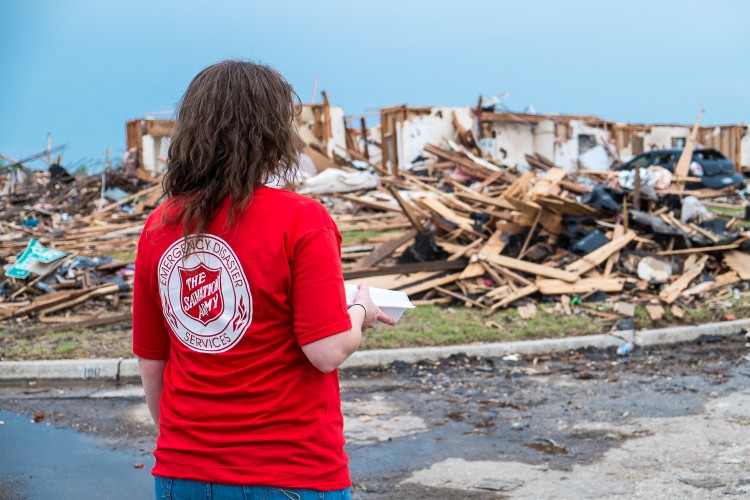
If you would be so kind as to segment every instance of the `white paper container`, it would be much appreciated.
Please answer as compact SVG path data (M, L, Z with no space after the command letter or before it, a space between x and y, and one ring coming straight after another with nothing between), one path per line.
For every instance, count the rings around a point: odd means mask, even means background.
M370 287L369 289L372 300L383 312L393 320L398 321L406 309L411 309L415 308L405 292ZM352 305L357 291L357 285L353 284L345 284L345 288L347 305Z

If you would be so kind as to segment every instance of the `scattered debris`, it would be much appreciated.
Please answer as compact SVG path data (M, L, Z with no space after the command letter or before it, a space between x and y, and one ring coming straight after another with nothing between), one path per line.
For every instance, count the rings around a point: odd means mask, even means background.
M299 130L305 144L298 190L322 201L342 231L367 234L342 248L342 265L347 282L367 280L374 287L405 291L417 305L457 303L483 310L488 317L500 309L518 306L523 320L555 308L568 316L588 314L617 324L635 318L635 306L644 306L653 322L662 320L667 305L672 317L680 319L699 302L715 302L714 308L726 307L727 297L745 297L750 279L750 235L736 217L721 217L708 211L713 206L743 210L745 194L734 189L690 189L682 156L673 173L655 164L622 173L603 167L617 162L624 145L613 146L602 131L609 122L594 119L523 115L529 124L551 122L555 139L576 130L585 131L578 169L558 165L538 152L507 156L500 137L491 135L519 118L480 104L476 109L398 107L382 109L380 126L367 128L363 118L354 123L324 97L323 103L302 105ZM119 167L106 170L105 175L83 176L62 172L31 171L18 161L6 167L6 188L0 198L0 246L7 277L0 285L0 321L64 322L81 325L126 321L131 298L134 253L145 218L163 196L159 180L173 123L167 120L138 120L128 123L128 153ZM690 136L690 147L711 139L696 122ZM636 135L640 129L620 129Z

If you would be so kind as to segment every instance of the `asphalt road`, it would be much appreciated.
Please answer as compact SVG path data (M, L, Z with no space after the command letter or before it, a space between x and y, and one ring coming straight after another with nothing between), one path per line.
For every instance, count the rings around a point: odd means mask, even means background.
M610 350L592 350L532 359L454 357L442 362L396 363L384 369L341 372L342 394L355 498L375 499L530 498L750 498L750 350L744 335L704 338L695 343L639 349L624 359ZM113 499L151 498L150 453L154 433L138 386L87 386L69 387L7 387L0 390L0 498Z

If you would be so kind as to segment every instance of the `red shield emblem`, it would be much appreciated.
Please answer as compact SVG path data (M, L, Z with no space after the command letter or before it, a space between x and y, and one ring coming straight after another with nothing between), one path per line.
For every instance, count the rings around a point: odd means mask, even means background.
M197 266L189 269L179 267L181 286L180 300L182 311L191 318L199 322L205 326L220 317L224 310L224 303L221 282L221 269L210 269L202 263Z

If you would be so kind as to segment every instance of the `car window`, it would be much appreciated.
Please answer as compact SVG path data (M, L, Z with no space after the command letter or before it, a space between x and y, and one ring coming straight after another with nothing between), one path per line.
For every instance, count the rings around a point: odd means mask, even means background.
M628 167L633 168L645 168L650 166L650 161L651 153L645 154L638 157L629 162Z
M656 153L652 162L650 163L653 165L665 167L669 167L673 164L675 155L672 153Z
M726 158L720 152L712 149L707 150L694 151L693 155L693 159L702 160L721 160Z

